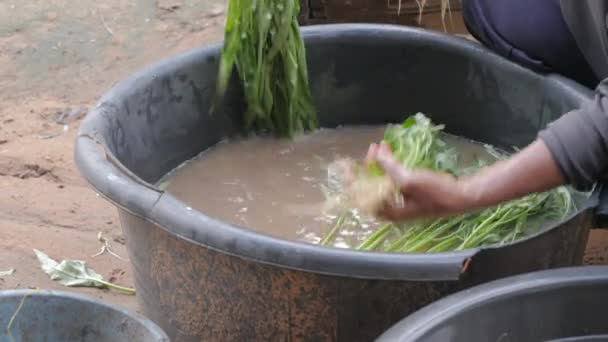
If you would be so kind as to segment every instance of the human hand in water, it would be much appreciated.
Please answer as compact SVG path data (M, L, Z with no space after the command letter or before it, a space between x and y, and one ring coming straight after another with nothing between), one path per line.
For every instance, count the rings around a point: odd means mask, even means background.
M402 166L394 157L390 148L385 142L381 144L371 144L366 159L366 163L377 162L380 166L399 188L403 198L399 205L393 204L387 204L380 213L383 217L392 220L410 219L448 215L458 213L474 207L474 199L466 190L464 183L459 182L455 177L449 174L425 170L410 170Z
M497 204L533 193L545 191L565 183L565 180L547 146L542 140L538 139L527 147L506 160L502 160L482 169L473 175L458 179L448 174L424 170L408 170L395 159L388 144L374 144L370 146L366 160L369 164L375 160L399 188L403 197L402 206L385 206L380 215L392 220L400 220L456 214Z

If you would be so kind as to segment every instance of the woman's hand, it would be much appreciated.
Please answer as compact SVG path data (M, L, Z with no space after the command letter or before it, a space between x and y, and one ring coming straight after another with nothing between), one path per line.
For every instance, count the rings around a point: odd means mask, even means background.
M375 161L391 177L402 193L403 198L402 205L398 207L388 206L383 209L381 214L390 220L401 220L450 215L490 206L535 192L540 192L548 190L564 183L564 179L548 148L542 140L537 140L510 159L497 162L491 166L482 169L474 175L458 179L448 174L422 170L409 170L405 168L396 160L387 144L371 145L366 159L367 163Z
M381 215L392 220L410 219L454 214L470 209L475 206L474 199L457 179L450 174L421 170L409 170L403 167L394 157L388 145L383 143L379 145L375 144L370 146L366 159L367 163L376 162L388 174L399 188L403 196L402 205L398 207L394 206L387 206L382 210Z

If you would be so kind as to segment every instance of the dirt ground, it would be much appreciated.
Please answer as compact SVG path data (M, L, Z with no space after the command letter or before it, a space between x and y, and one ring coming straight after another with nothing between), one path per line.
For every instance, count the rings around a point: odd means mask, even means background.
M73 143L81 118L101 94L115 83L145 65L193 47L222 39L225 0L107 0L103 1L61 0L0 1L0 190L0 271L16 268L15 275L0 278L0 289L27 288L49 288L81 292L136 309L135 298L118 293L99 290L65 288L53 282L41 271L32 249L40 249L56 259L82 259L106 278L122 285L133 286L129 264L108 254L92 257L102 247L96 236L102 232L118 255L127 257L115 209L90 189L79 175L73 161Z
M80 0L6 0L0 2L0 190L0 270L17 269L13 275L0 278L0 289L29 288L48 288L80 292L137 310L134 297L102 290L65 288L53 282L41 271L32 249L40 249L56 259L83 259L107 279L124 286L133 286L129 264L108 254L92 257L102 247L97 237L100 232L109 240L112 248L123 257L127 256L115 209L89 189L72 163L73 143L81 117L112 84L147 64L188 49L221 39L226 0L108 0L102 1ZM586 259L590 263L608 263L608 232L598 231L592 234Z

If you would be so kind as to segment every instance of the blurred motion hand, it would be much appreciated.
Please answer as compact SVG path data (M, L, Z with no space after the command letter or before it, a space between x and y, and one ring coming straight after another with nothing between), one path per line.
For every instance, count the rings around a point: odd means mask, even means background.
M456 214L474 207L474 202L464 187L456 178L449 174L423 170L409 170L402 166L394 157L389 146L384 143L379 145L371 144L366 159L367 163L376 162L387 174L399 188L403 197L402 206L387 205L380 213L383 217L392 220L403 220Z
M375 161L392 179L399 188L403 198L401 207L387 206L380 213L389 220L401 220L450 215L494 205L532 193L546 191L566 182L546 144L542 140L538 139L531 144L508 159L499 161L490 166L483 168L473 175L458 179L448 174L424 170L407 170L394 157L389 146L385 144L370 146L366 160L369 163Z

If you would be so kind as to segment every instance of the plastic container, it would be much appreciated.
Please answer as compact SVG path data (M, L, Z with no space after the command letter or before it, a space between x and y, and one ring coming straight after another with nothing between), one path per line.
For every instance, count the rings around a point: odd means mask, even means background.
M16 290L0 291L0 342L52 342L56 341L83 342L168 342L169 340L165 333L154 323L142 316L117 307L110 306L97 300L83 296L70 293L54 291Z
M469 289L450 296L428 306L398 323L379 338L377 342L457 342L490 341L512 342L520 341L573 342L591 342L608 341L608 326L605 319L608 312L608 266L590 266L537 272L500 280Z
M214 93L220 44L198 48L154 65L120 83L104 96L83 123L76 144L76 161L82 174L96 191L118 207L134 271L138 299L143 311L177 341L221 340L232 341L304 340L371 341L403 317L449 293L490 280L526 272L580 264L598 203L598 193L580 206L577 212L545 232L508 246L433 254L372 253L323 247L276 238L209 217L153 185L169 171L223 139L239 134L244 104L240 85L234 82L217 113L208 114ZM400 122L408 115L420 111L446 126L448 132L501 147L522 146L532 141L541 127L589 98L592 91L559 76L537 74L514 64L470 41L424 30L384 25L346 25L311 26L304 29L311 86L322 127Z

